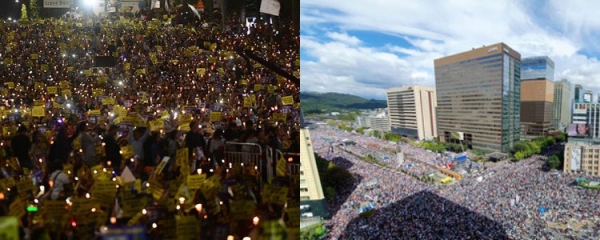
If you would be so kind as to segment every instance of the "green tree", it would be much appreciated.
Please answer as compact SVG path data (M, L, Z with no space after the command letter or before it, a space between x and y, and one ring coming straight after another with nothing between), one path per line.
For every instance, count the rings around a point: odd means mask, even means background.
M547 146L552 146L556 144L556 139L554 137L548 136L546 139Z
M331 200L331 199L335 198L336 194L336 193L335 189L331 186L328 186L324 188L324 194L327 200Z
M556 155L552 155L547 159L547 163L550 168L553 169L557 169L560 165L560 160Z
M515 153L514 156L514 160L519 161L525 158L525 153L524 153L520 151L519 151Z
M19 19L23 20L27 20L28 18L27 9L25 5L26 4L22 4L21 11L21 18Z
M357 131L356 132L362 135L363 133L364 135L364 128L359 128L355 130Z
M372 130L372 134L374 137L381 138L381 132L377 130L373 131Z
M30 0L29 10L30 10L32 20L33 19L37 19L39 15L39 9L37 5L37 0Z
M560 134L556 136L556 141L559 142L565 142L566 138L565 134L563 133Z

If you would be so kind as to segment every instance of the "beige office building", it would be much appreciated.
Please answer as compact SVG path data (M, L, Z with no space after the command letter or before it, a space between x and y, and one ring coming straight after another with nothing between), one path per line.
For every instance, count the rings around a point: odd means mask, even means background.
M521 57L519 53L503 43L499 43L494 45L475 48L469 51L434 60L437 102L437 134L441 141L452 142L461 142L469 148L492 152L508 152L520 139L520 77Z
M565 146L564 159L564 166L563 171L565 174L578 173L584 173L591 176L600 176L600 170L599 172L600 164L600 143L591 143L577 142L573 143L571 141Z
M387 90L387 98L389 117L389 125L392 132L406 136L414 137L420 140L431 140L437 137L436 116L435 109L437 101L435 89L430 87L420 86L412 85L414 86L408 86L393 88Z
M570 123L571 117L571 104L572 100L571 95L571 90L569 81L565 79L554 82L554 107L553 116L555 128L561 130L565 129Z
M303 216L318 217L316 216L324 217L328 217L327 205L321 184L318 170L310 136L308 128L300 129L300 155L301 153L300 162L300 202Z
M521 117L521 134L522 138L532 139L541 136L547 136L553 127L554 94L554 83L546 79L538 79L534 80L521 80Z

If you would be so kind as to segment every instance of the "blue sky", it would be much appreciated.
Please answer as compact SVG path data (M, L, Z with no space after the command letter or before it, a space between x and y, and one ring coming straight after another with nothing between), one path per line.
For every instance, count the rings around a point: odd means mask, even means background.
M505 0L501 1L449 0L408 1L360 0L301 0L301 91L348 93L371 99L386 99L386 89L411 84L434 86L433 60L477 47L503 42L520 53L522 57L548 55L555 63L555 79L567 79L573 84L581 84L585 88L600 94L600 17L596 17L600 8L600 1L563 1L559 0L537 1Z

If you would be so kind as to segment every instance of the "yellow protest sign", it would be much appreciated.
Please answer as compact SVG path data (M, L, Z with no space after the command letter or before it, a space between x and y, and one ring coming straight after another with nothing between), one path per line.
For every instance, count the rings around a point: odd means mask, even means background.
M68 97L72 96L71 90L67 89L66 90L62 90L61 93L62 95Z
M125 117L120 117L122 118L121 122L124 123L133 123L135 122L135 118L134 117L124 116Z
M197 68L196 71L197 74L200 75L204 75L206 73L206 69L204 68Z
M134 150L132 145L128 145L126 146L121 148L122 154L122 156L126 159L128 159L134 156L135 155Z
M4 85L8 87L6 88L13 89L14 87L14 82L5 82Z
M282 156L278 161L276 165L276 172L277 176L285 176L286 174L287 168L287 164L284 158Z
M103 91L100 89L94 89L92 92L92 96L95 97L97 97L103 95Z
M255 212L256 206L252 200L238 200L231 202L230 206L232 215L235 221L236 220L246 220L250 219L254 216Z
M111 97L103 97L102 100L102 104L105 105L114 105L115 103L115 99Z
M44 117L45 115L45 111L43 107L44 106L34 106L32 109L32 116L35 117Z
M108 81L108 77L104 76L102 77L98 77L97 79L97 83L100 84L106 84Z
M287 114L283 113L274 113L273 116L273 120L276 121L281 121L285 123L287 119Z
M15 240L20 239L19 228L19 220L17 216L9 216L5 217L0 217L0 239ZM24 215L24 209L23 211L22 209L23 213Z
M294 77L300 77L300 72L298 71L294 71L293 74Z
M164 121L161 119L157 119L159 120L150 121L150 130L153 131L158 131L162 129L164 129Z
M62 89L70 88L69 87L69 82L67 81L62 81L59 83L59 87Z
M188 148L181 148L176 151L176 166L181 166L188 165L189 163L189 157Z
M6 65L9 65L13 63L13 59L11 58L5 58L4 61Z
M37 54L31 54L30 58L34 60L37 60L39 57L39 55Z
M211 112L210 115L210 121L213 122L217 122L221 121L221 112Z
M46 64L42 64L40 69L43 71L45 71L49 70L49 66Z
M257 63L252 66L255 68L262 68L262 65L259 63Z
M213 57L209 58L208 62L211 63L216 63L217 62L217 58L216 57Z
M263 85L261 84L255 84L254 87L254 91L259 91L263 89Z
M88 113L88 115L92 116L96 115L100 115L100 110L89 110Z
M252 99L248 97L244 97L244 105L242 106L246 107L250 107L248 108L252 107Z
M283 187L271 185L264 185L262 191L261 189L261 194L263 198L262 201L264 203L270 203L281 204L281 205L285 204L285 203L287 199L288 188L287 187Z
M62 109L63 107L63 105L56 102L53 102L53 109Z
M282 76L278 75L276 78L277 82L279 83L283 83L287 80Z
M130 70L130 63L125 63L124 66L125 71L126 70Z
M274 92L277 88L277 86L273 85L269 85L268 88L268 93L274 93Z
M72 72L76 69L74 67L70 66L68 67L67 68L68 73L69 72Z
M187 185L189 189L199 189L202 185L206 177L205 173L200 175L188 175L187 178Z
M23 178L23 179L18 182L17 182L16 186L19 191L19 193L24 193L30 191L34 189L33 180L30 178Z
M281 98L283 106L284 105L290 105L294 104L294 101L293 96L285 96L287 97L283 97Z
M95 181L94 180L93 193L115 194L117 188L116 187L117 183L112 181L113 180L101 180L99 179Z
M47 90L49 94L57 94L58 90L58 87L54 86L49 86L51 87L47 87Z
M176 235L178 240L189 239L196 239L199 233L199 225L197 220L195 216L180 216L178 215L175 217L176 221Z
M28 201L23 201L17 198L18 199L13 200L13 201L9 206L9 210L8 215L11 216L19 217L19 218L25 215L25 211L26 203Z
M92 71L93 70L84 70L84 75L87 77L91 76L93 74Z
M141 74L139 75L146 74L146 69L145 69L141 68L143 69L138 69L136 70L136 74Z

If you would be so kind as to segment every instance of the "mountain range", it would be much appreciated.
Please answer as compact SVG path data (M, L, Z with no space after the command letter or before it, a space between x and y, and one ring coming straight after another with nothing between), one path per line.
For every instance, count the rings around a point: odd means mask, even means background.
M366 109L387 108L387 102L383 100L365 99L351 94L331 93L302 92L301 92L300 94L302 111L306 114L315 113L320 113L329 111L350 110Z

